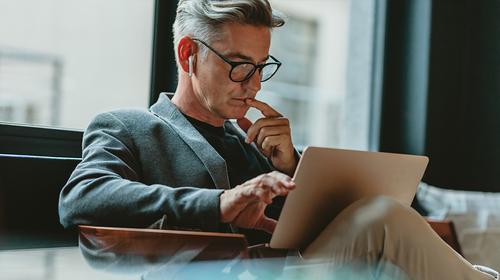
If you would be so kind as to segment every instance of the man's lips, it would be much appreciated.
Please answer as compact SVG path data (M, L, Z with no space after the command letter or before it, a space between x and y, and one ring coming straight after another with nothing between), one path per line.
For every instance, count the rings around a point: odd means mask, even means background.
M244 98L236 97L231 99L233 100L233 101L237 103L242 105L246 105L246 104L245 100L248 98Z
M245 97L234 97L236 98L231 98L234 100L238 102L239 103L247 104L246 103L245 101L248 99L252 99L251 98Z

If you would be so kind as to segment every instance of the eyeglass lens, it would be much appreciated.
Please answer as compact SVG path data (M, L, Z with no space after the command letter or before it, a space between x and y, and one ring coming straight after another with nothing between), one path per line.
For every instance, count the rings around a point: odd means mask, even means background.
M258 70L256 70L254 65L249 63L244 63L246 64L241 64L235 67L234 68L231 73L231 79L235 81L243 81L249 79L252 74L254 74L253 72ZM261 81L265 81L272 77L277 70L279 65L275 64L269 64L265 66L264 66L259 74L261 78Z

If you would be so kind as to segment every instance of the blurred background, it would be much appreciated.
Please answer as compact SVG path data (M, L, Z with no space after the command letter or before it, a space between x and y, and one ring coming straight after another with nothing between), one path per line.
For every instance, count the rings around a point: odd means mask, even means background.
M147 107L148 103L153 42L154 0L107 0L103 1L49 0L38 1L30 0L11 1L0 0L0 120L10 122L81 129L85 128L93 116L99 112L124 106Z
M291 120L294 143L301 149L309 145L427 155L431 159L414 205L422 214L455 222L465 257L474 263L484 264L500 270L500 157L500 0L271 0L272 5L288 16L286 25L273 31L271 54L284 63L277 75L263 85L259 98L271 104ZM176 1L146 0L0 0L0 154L80 158L81 132L96 113L124 107L148 108L162 91L174 91L177 82L171 34L171 28L175 15ZM8 185L0 172L0 228L9 215L5 202L20 203L1 191ZM42 269L39 276L30 275L29 279L61 279ZM52 267L50 253L48 258L31 258L32 262L41 262L38 267ZM253 120L260 116L255 110L248 113Z
M108 0L104 1L48 0L40 1L28 0L12 1L0 0L0 121L79 129L84 129L93 116L100 112L123 107L148 107L150 90L155 4L154 0ZM343 146L364 149L368 148L368 133L373 34L375 1L324 0L320 1L274 1L273 5L284 12L288 18L287 25L274 31L271 53L285 63L279 73L264 88L259 97L272 103L292 120L295 144L300 145Z

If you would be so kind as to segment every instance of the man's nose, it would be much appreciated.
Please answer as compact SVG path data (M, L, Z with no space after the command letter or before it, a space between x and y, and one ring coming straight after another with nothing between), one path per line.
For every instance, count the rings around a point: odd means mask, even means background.
M251 90L256 92L260 91L261 87L261 73L258 68L250 78L250 79L244 82L243 83L244 86Z

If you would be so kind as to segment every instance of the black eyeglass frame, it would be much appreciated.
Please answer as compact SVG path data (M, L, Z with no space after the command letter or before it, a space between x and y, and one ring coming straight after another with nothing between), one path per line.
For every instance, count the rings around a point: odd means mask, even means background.
M277 67L275 71L267 78L260 82L265 82L272 78L280 68L282 64L281 62L271 55L268 56L275 61L262 64L255 64L251 62L236 62L229 59L220 53L210 46L205 42L199 39L191 38L194 41L200 42L202 44L217 55L220 58L231 66L231 69L229 73L229 79L234 82L239 83L245 82L250 79L255 73L258 69L260 73L265 66L272 65L276 65ZM239 66L245 64L253 66L253 70L248 73L242 80L234 80L232 77L232 73L235 68Z

